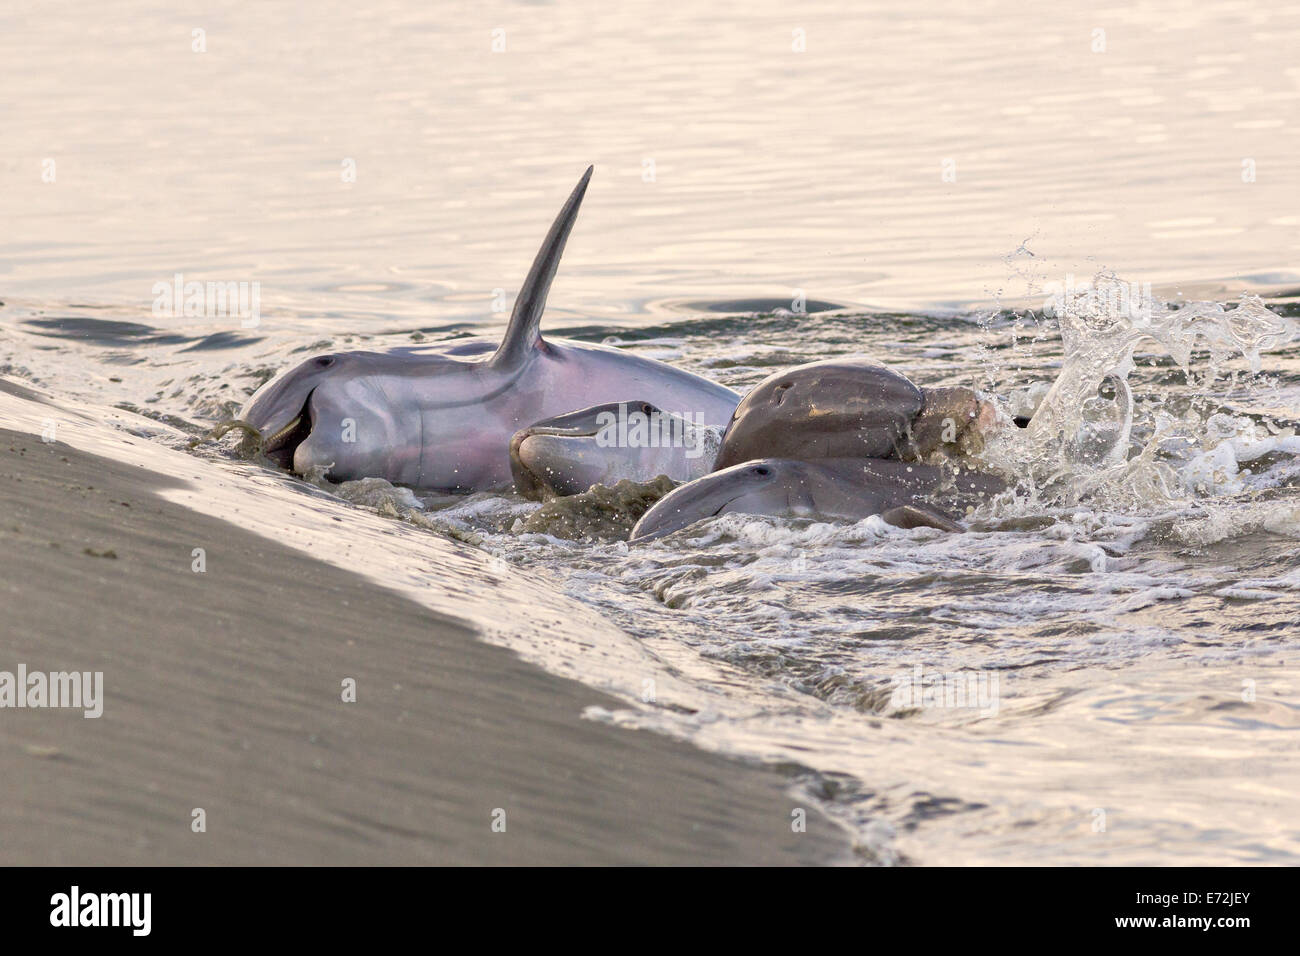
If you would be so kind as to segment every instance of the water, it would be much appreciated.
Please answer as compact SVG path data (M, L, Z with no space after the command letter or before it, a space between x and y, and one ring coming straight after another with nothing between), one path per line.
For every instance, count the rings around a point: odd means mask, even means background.
M1300 31L1297 11L1165 4L1043 12L1017 5L787 10L776 4L674 11L654 6L337 4L302 14L266 4L199 19L135 1L114 20L83 4L0 12L5 79L28 92L4 107L10 147L0 168L0 370L44 389L101 429L150 439L132 453L175 470L178 452L203 461L189 503L297 542L479 625L541 665L618 692L627 706L589 717L683 736L711 749L813 768L802 786L853 829L864 858L882 862L1300 863L1296 818L1300 577L1300 354L1291 338L1299 311L1294 175L1300 72L1286 55ZM835 355L866 354L926 385L966 385L1048 409L1029 432L986 450L987 466L1032 479L1032 488L973 517L967 535L731 515L651 545L568 541L518 530L536 505L499 495L423 499L380 487L332 489L362 509L237 459L231 441L189 446L274 372L315 352L495 335L552 214L588 161L598 170L553 292L545 332L616 344L745 389L779 367ZM260 283L260 322L154 314L155 283L184 279ZM984 707L911 706L899 692L919 676L974 675ZM1137 294L1050 296L1117 277ZM206 53L191 52L193 28L205 29Z

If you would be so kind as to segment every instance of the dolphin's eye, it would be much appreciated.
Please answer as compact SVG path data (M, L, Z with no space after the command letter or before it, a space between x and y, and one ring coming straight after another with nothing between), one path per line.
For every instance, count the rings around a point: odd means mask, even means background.
M756 466L753 470L753 474L760 476L768 476L770 473L770 469L766 466Z
M315 363L318 368L326 368L332 366L335 361L335 356L321 356L316 359Z
M649 415L653 412L653 408L650 404L646 403L641 405L641 410L643 414Z

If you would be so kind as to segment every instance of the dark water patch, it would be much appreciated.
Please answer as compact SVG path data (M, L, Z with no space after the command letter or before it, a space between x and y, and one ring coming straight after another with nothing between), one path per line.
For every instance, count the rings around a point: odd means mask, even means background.
M973 812L986 808L986 804L949 797L936 796L926 793L913 794L913 803L910 810L899 823L902 828L910 831L916 829L918 825L940 817Z
M15 382L0 378L0 391L27 400L49 405L54 404L44 396Z
M490 334L490 330L479 324L471 322L457 322L433 326L423 326L416 328L402 328L386 331L380 334L384 336L407 335L412 336L431 337L442 340L453 339ZM544 330L546 334L556 334L548 328Z
M116 408L168 425L182 432L197 436L206 434L208 430L203 426L193 423L179 416L143 407L130 402L116 403Z
M194 344L180 350L181 352L210 351L230 349L253 345L263 340L262 336L244 336L228 331L224 331L205 336Z
M297 347L291 350L289 354L295 354L305 352L311 352L333 348L333 340L323 339L310 344Z
M106 365L129 367L145 365L149 364L149 354L142 351L124 350L126 351L106 352L102 357L102 362ZM50 349L57 352L63 350L57 346L49 346Z
M963 328L971 323L949 317L904 313L880 312L825 312L804 314L773 314L702 316L633 328L612 328L607 325L570 326L547 330L549 335L598 342L613 336L618 342L633 343L647 339L752 335L770 345L780 345L788 341L808 342L814 335L820 344L862 344L864 334L887 334L905 337L926 336L955 326Z
M166 333L144 324L117 320L106 320L76 317L50 318L24 320L23 324L37 330L35 334L84 342L94 345L114 346L182 344L194 341L194 337L171 333Z

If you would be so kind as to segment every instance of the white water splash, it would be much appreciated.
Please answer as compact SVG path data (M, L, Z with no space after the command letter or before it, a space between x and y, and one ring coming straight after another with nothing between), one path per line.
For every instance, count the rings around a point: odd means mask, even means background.
M1300 339L1300 324L1267 308L1257 296L1246 295L1231 309L1213 302L1197 302L1178 307L1148 298L1135 299L1115 274L1102 273L1088 286L1060 298L1054 311L1059 321L1064 355L1061 371L1045 395L1026 389L1005 403L1009 413L1023 415L1032 401L1036 409L1026 430L1007 429L990 440L982 458L985 466L1023 482L1018 500L1032 509L1099 499L1108 506L1134 508L1188 501L1198 494L1239 493L1244 487L1238 479L1240 464L1273 453L1300 453L1294 429L1278 429L1245 417L1217 412L1202 420L1190 410L1176 417L1157 404L1136 405L1130 380L1137 348L1154 346L1157 353L1172 358L1190 382L1199 378L1206 390L1227 363L1243 357L1253 377L1262 370L1262 354ZM1132 437L1139 432L1149 437L1135 448Z

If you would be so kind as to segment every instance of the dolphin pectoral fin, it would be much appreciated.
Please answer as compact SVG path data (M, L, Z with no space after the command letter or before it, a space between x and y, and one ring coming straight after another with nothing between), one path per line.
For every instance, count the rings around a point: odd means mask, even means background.
M936 511L916 505L906 505L887 510L880 515L886 523L905 529L924 527L936 528L947 532L960 533L966 531L965 527Z
M506 368L521 365L532 353L545 345L540 334L540 323L549 290L570 232L574 223L594 168L589 166L560 211L546 236L518 295L507 330L502 342L490 360L493 367Z

